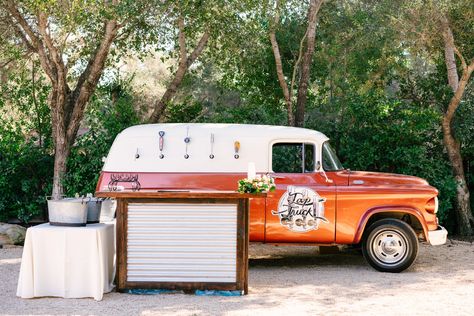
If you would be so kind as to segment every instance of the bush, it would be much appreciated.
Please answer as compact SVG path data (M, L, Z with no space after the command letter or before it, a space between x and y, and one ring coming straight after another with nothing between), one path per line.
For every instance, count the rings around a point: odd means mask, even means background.
M36 216L42 216L46 210L46 201L45 196L50 195L52 180L54 159L51 154L51 150L46 147L38 146L38 140L34 138L26 139L21 127L23 122L11 120L0 125L0 170L3 170L0 174L0 221L6 221L13 218L17 218L21 221L26 223Z
M441 118L439 113L433 109L420 107L413 104L376 95L370 94L361 96L349 96L329 107L322 106L314 109L308 121L307 127L322 131L331 138L345 167L355 170L360 170L388 172L412 175L427 179L429 183L440 190L440 209L438 215L441 223L452 230L455 224L455 219L452 213L455 203L455 183L448 160L443 152L442 137L439 124Z
M3 117L3 122L0 126L0 190L0 222L16 218L27 224L34 217L47 218L46 196L51 196L54 161L54 153L51 137L51 127L47 102L48 86L43 84L40 92L36 86L37 107L32 107L32 82L20 75L12 79L13 84L3 87L0 99L0 117ZM134 108L132 95L125 82L117 82L108 86L99 88L86 111L83 127L87 132L77 138L68 161L68 171L64 181L65 195L72 196L77 193L83 195L94 191L103 162L102 157L106 156L113 141L118 133L125 128L140 123L139 117ZM42 135L40 143L38 135Z
M38 77L33 80L29 77L29 72L21 72L10 75L8 84L0 86L0 118L2 122L0 129L0 221L5 221L16 218L26 223L36 216L43 216L46 211L46 196L51 194L51 189L53 174L53 164L54 160L51 139L51 130L49 110L46 101L49 91L49 87L43 84L44 78Z

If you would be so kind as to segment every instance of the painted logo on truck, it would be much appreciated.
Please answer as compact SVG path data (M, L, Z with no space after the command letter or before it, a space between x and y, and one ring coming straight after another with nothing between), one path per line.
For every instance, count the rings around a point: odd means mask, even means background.
M318 193L309 188L292 186L288 186L287 191L282 196L279 201L277 211L272 211L273 215L279 216L281 225L294 232L306 232L318 229L321 222L328 223L330 222L324 217L324 204L326 199L321 197Z

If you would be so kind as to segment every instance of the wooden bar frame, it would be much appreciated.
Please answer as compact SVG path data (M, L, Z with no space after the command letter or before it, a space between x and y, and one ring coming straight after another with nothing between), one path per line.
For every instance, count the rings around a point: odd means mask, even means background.
M171 193L149 195L144 198L142 194L138 193L128 194L122 197L117 196L116 243L116 253L117 257L116 276L117 291L122 292L132 289L162 289L192 291L193 290L232 290L243 291L244 294L248 294L248 258L249 236L248 232L249 226L249 195L244 195L235 193L231 194L209 194L207 198L205 194L186 194L180 193L175 195ZM198 282L131 282L127 281L127 238L128 216L128 203L176 203L209 204L215 203L224 204L233 204L237 206L237 233L236 266L236 283Z

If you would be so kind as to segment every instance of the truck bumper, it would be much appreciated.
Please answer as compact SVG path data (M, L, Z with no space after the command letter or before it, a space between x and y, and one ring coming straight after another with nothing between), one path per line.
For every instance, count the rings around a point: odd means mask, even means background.
M444 227L440 226L438 226L437 230L432 231L428 231L428 239L430 244L434 246L438 245L442 245L446 243L447 237L448 232L447 231Z

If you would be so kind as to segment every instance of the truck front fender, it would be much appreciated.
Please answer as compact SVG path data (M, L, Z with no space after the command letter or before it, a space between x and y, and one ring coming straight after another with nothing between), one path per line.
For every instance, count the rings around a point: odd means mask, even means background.
M382 207L377 207L367 210L363 215L359 221L355 235L353 243L356 244L362 241L363 234L365 229L371 217L377 214L390 213L404 214L408 214L413 216L417 219L421 226L426 240L428 241L428 228L425 219L420 211L414 208L401 206L386 206Z

